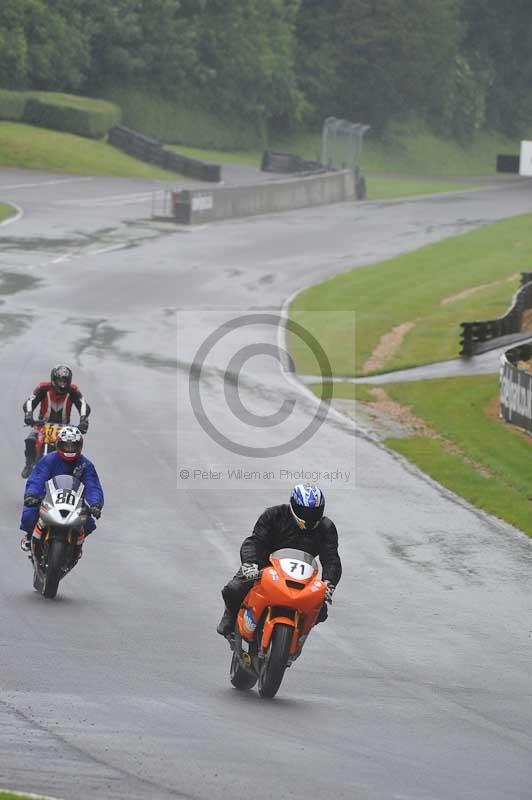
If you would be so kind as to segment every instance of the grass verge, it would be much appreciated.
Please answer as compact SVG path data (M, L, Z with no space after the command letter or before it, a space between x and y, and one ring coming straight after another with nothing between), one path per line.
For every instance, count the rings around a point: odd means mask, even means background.
M370 132L364 137L360 159L360 167L366 175L399 174L405 176L453 176L470 177L496 175L496 157L498 153L519 153L519 142L496 133L481 133L469 142L464 143L436 136L419 119L392 125L383 139L378 139ZM272 149L288 150L308 158L319 159L321 144L320 133L299 133L289 139L280 139L271 145Z
M207 162L220 164L229 163L235 163L244 164L260 168L262 152L256 151L233 151L235 152L210 150L178 145L166 144L167 148L185 156Z
M371 175L366 178L367 194L367 200L383 200L411 196L428 195L449 192L462 191L478 187L473 178L469 182L462 182L432 178L385 177L378 175Z
M407 323L413 324L402 337L398 337L379 367L368 370L366 374L400 369L457 357L459 349L459 323L466 320L487 319L501 315L506 311L519 284L518 272L530 269L532 238L531 215L506 220L380 263L352 270L307 290L296 298L290 309L290 318L303 325L320 341L331 362L333 374L351 376L364 374L364 366L386 334ZM317 374L314 358L304 343L292 337L289 344L299 373Z
M93 141L85 138L14 122L0 122L0 166L16 167L83 174L183 180L183 177L132 158L102 141ZM462 189L465 185L443 182L378 178L369 188L370 199L379 199ZM260 167L262 153L246 151L224 152L168 144L169 148L192 158L214 163L239 163Z
M90 175L101 175L176 180L183 177L135 159L102 141L97 141L70 134L12 122L0 122L0 166L36 169L54 172L63 172Z
M392 199L407 196L415 196L470 189L476 187L474 180L468 182L426 178L386 177L378 175L367 179L367 200L374 200ZM233 163L246 164L260 168L262 156L262 151L237 151L233 152L206 150L178 145L167 145L168 148L186 156L204 161L222 164L227 163ZM288 142L284 149L288 152L296 152L297 148L291 148ZM270 149L281 149L273 147Z
M16 213L16 209L12 206L4 203L0 203L0 223L6 219L10 218L12 216Z
M29 795L19 793L13 793L0 791L0 800L36 800L41 796L33 794Z
M532 490L530 484L530 463L532 442L527 434L498 419L498 377L492 376L436 380L428 382L395 384L387 387L388 394L398 402L409 407L427 422L441 435L441 439L419 436L387 440L386 444L406 457L438 482L483 510L510 523L532 536ZM449 441L456 446L458 452L449 447Z
M499 386L497 376L477 376L391 384L382 387L393 401L407 408L430 428L431 433L410 435L385 440L385 444L405 457L436 481L479 508L517 527L532 536L532 489L530 483L530 464L532 440L528 434L502 421L498 415ZM334 384L334 397L343 397L371 403L370 385ZM312 388L319 396L319 387Z

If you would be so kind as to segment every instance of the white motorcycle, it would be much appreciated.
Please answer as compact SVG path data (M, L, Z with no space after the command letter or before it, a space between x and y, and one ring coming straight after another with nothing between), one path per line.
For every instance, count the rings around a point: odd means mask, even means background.
M32 535L30 556L34 571L33 588L47 598L55 598L60 580L74 567L80 552L76 548L84 540L83 527L87 518L87 505L84 498L85 489L84 484L74 477L67 475L59 475L47 481L45 497L41 500L39 521Z

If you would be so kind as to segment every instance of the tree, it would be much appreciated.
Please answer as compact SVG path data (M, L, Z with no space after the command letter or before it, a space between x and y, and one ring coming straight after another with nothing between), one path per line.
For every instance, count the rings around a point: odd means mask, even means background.
M299 0L207 0L199 22L198 49L200 61L204 68L205 89L214 109L222 112L243 115L253 119L263 118L276 128L286 127L299 115L301 96L297 89L295 77L295 48L294 25Z
M488 124L509 134L529 132L532 115L532 17L529 0L516 0L506 5L496 0L462 0L462 15L467 28L464 43L464 52L473 54L479 69L485 76Z
M339 113L336 94L339 87L338 74L338 57L336 35L336 17L338 10L338 0L303 0L296 18L296 37L297 41L296 62L296 70L298 86L308 101L308 119L315 122Z
M338 101L345 115L355 120L369 122L376 130L382 130L390 118L413 113L430 117L437 116L445 101L445 94L458 50L460 38L460 27L456 0L439 0L437 4L430 0L339 0L337 16L338 35Z
M80 0L4 0L0 6L0 86L10 88L77 89L83 81L88 64L87 38L83 30Z
M196 3L192 13L183 8L182 3L175 0L142 0L140 11L140 24L142 32L142 40L139 55L143 63L144 75L137 76L140 82L159 87L160 93L179 98L187 94L187 87L204 83L203 69L198 57L198 23L200 9Z
M144 64L140 55L142 44L142 34L140 22L141 0L91 0L85 11L85 18L89 36L90 58L90 70L87 84L89 91L97 91L101 86L134 84L135 78L142 73Z
M27 82L28 68L27 60L28 52L25 30L25 9L26 3L19 0L4 0L0 6L0 86L11 89L24 88Z
M81 0L31 0L27 5L25 16L25 27L28 50L28 79L32 88L47 90L77 91L85 81L89 66L89 38L84 22Z

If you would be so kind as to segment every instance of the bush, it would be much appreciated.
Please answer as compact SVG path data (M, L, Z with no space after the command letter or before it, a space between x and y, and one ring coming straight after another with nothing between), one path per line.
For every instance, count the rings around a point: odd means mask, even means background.
M146 92L123 90L108 94L122 108L124 124L133 129L167 143L220 151L249 150L262 149L266 144L265 128L260 123L232 116L222 117L209 111L197 108L188 108Z
M120 109L115 105L109 102L53 93L28 93L22 120L24 122L56 130L72 133L91 138L100 138L106 135L109 129L120 122L121 114Z
M19 121L23 118L26 101L26 97L25 93L0 89L0 120Z

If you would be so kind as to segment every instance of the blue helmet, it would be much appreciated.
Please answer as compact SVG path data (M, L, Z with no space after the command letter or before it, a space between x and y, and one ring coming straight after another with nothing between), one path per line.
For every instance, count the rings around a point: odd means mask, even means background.
M293 515L298 526L301 530L310 530L316 528L323 516L324 512L325 501L323 493L320 488L314 485L307 485L299 484L294 487L290 500L290 507Z

